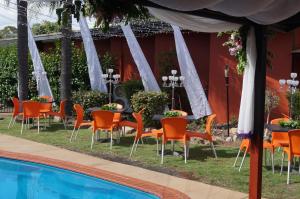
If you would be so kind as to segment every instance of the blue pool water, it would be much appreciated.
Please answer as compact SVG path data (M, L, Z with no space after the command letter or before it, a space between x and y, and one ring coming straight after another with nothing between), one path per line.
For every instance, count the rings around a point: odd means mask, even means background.
M158 197L154 195L128 187L115 183L96 178L70 171L54 167L28 162L9 159L4 158L0 158L0 199L97 199L158 199Z

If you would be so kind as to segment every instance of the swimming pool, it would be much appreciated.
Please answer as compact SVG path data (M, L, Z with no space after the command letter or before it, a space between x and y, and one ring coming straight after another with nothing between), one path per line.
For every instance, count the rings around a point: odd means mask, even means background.
M41 164L4 158L0 158L0 198L11 199L57 199L86 199L84 198L93 199L95 198L100 199L160 199L157 196L129 187L119 184L97 178L67 170Z

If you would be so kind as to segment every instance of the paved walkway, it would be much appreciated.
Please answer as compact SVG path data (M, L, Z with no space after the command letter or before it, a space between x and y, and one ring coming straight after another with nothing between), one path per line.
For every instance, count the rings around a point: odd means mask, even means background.
M190 180L184 179L137 167L114 162L91 156L75 152L52 146L31 141L15 137L1 134L0 137L0 150L3 150L13 152L25 153L42 156L44 157L73 162L84 165L90 166L104 170L148 181L175 189L184 193L194 199L244 199L248 198L247 194L229 190L215 186L209 185L203 183Z

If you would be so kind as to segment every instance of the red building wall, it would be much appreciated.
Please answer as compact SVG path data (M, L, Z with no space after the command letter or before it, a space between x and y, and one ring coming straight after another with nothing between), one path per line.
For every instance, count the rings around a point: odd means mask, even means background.
M236 62L234 58L228 54L228 48L222 45L227 38L227 35L219 39L216 34L198 33L185 33L184 37L202 83L208 94L208 99L214 113L217 113L217 121L222 123L226 121L226 97L224 73L224 68L227 63L230 67L230 83L229 87L230 105L230 116L238 118L240 100L242 85L242 76L237 74L236 69ZM288 103L286 97L286 92L280 92L278 79L287 79L292 69L292 50L300 48L300 28L290 33L278 33L272 36L268 40L268 49L275 56L271 59L272 67L267 69L267 87L276 91L280 98L280 106L273 111L273 117L280 117L282 113L288 114ZM116 64L118 71L121 75L123 81L131 79L141 79L130 52L125 37L114 37L109 39L94 41L101 61L101 56L108 51L116 58ZM160 83L159 64L159 56L165 52L175 51L175 44L173 34L169 33L167 34L159 34L152 36L138 38L138 41L154 74ZM43 45L39 44L39 48L46 52L46 48L52 46L49 44ZM178 63L175 59L174 68L178 68ZM300 71L300 65L294 70ZM79 40L76 45L82 46Z

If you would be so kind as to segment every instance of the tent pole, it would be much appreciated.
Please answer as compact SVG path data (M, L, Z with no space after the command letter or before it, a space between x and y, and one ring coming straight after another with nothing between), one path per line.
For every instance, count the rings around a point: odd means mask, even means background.
M249 189L249 199L257 199L261 198L262 178L262 167L263 145L264 121L265 110L264 112L265 105L265 98L266 76L266 60L267 50L265 34L265 26L259 25L255 25L256 44L257 52L257 58L255 75L254 96L254 129L254 133L251 139L250 156L250 166Z

